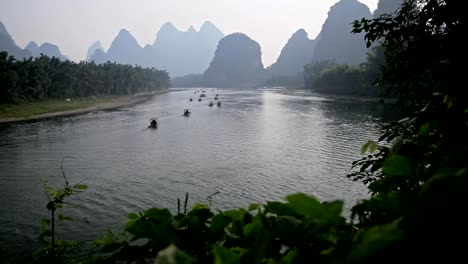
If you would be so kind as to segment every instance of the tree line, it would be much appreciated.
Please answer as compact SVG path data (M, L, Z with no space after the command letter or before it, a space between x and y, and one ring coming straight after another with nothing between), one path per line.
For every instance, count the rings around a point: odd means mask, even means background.
M166 71L153 68L143 68L139 66L124 65L109 62L97 65L93 62L80 62L62 61L55 57L43 56L21 60L17 60L6 52L0 52L0 84L0 103L17 103L53 99L111 95L128 95L138 93L155 91L168 88L170 84L170 77Z
M318 93L326 93L352 95L367 96L378 96L379 92L376 84L381 68L385 65L384 50L381 46L374 46L367 55L367 61L358 65L338 64L331 60L314 61L304 66L304 87Z

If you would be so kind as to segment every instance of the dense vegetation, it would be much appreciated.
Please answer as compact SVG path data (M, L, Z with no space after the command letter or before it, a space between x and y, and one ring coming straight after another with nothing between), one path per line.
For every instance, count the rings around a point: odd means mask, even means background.
M354 27L356 32L365 31L369 47L376 40L381 41L386 61L378 81L383 95L398 98L397 107L408 117L383 128L379 142L368 142L361 150L369 155L354 163L354 171L348 177L368 184L372 196L353 207L351 222L342 217L342 202L321 202L305 194L288 195L286 202L268 202L264 205L252 204L246 209L212 212L209 205L196 204L187 212L187 197L182 211L178 202L178 213L172 214L169 210L152 208L143 212L128 214L129 221L122 234L109 233L95 243L96 251L91 253L85 262L112 263L119 261L141 263L153 262L155 258L158 263L391 263L405 262L430 263L440 259L449 262L464 259L465 244L463 240L468 231L464 216L468 169L466 159L468 147L468 100L463 87L458 85L463 79L461 72L466 61L463 40L467 27L461 1L449 0L408 0L396 16L385 16L370 20L355 21ZM49 247L36 256L36 262L68 262L65 244L49 241ZM73 192L67 180L64 188L54 191L47 208L53 213L64 203L65 195ZM75 186L77 191L83 190L84 186ZM43 222L50 227L50 221Z
M69 61L62 61L54 57L50 58L46 56L21 60L16 60L5 52L0 52L0 59L0 99L0 103L16 103L30 101L35 101L59 98L67 98L103 95L126 95L169 88L170 80L167 72L154 69L148 69L113 63L107 63L100 65L84 62L76 63Z
M333 61L328 60L314 61L304 67L304 84L306 88L319 93L340 94L366 96L379 96L377 85L375 83L379 76L381 67L383 67L385 61L382 47L376 46L368 53L366 62L359 65L341 64L337 64Z

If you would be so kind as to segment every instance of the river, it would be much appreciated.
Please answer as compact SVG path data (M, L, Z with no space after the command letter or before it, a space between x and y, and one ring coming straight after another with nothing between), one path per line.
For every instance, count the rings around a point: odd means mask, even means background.
M206 89L207 96L200 103L194 89L182 89L159 95L144 103L116 110L95 112L83 115L56 118L27 123L0 125L0 245L16 256L29 254L37 244L41 218L47 217L46 200L40 177L46 177L51 186L60 186L63 182L60 165L64 156L63 169L71 183L82 183L88 185L88 190L70 200L71 204L62 212L74 217L75 221L58 225L57 233L63 238L79 241L89 241L100 237L109 227L122 230L128 213L140 211L152 207L166 207L175 210L177 197L183 199L189 192L189 205L198 202L207 202L207 195L218 192L213 198L212 208L226 209L269 200L281 200L289 193L302 192L314 195L321 200L345 200L347 210L360 199L369 195L363 183L350 181L346 176L350 169L352 161L360 158L360 147L366 140L378 138L378 127L382 122L382 114L376 111L376 103L372 100L326 96L302 92L290 92L280 89L238 90L218 89ZM160 124L157 130L148 128L149 118L158 117ZM217 92L222 106L207 106ZM188 117L182 116L184 108L191 108L192 114Z

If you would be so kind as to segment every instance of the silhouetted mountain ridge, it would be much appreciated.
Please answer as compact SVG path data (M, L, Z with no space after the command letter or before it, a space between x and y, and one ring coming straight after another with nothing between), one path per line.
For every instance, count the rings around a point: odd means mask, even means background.
M58 58L62 60L69 60L69 58L63 55L60 50L58 46L50 43L44 43L40 46L38 46L36 42L32 41L26 46L26 48L25 49L30 51L33 57L40 57L42 53L43 54L49 57L54 57Z
M401 8L401 6L404 0L379 0L377 8L374 12L372 16L377 17L383 14L392 14Z
M28 58L31 57L31 52L27 50L24 50L17 46L15 42L11 36L2 22L0 20L0 52L3 51L7 51L9 56L13 56L17 59L20 60L24 58Z
M276 62L266 69L268 76L289 76L296 75L303 71L303 67L312 61L315 44L315 41L308 38L307 32L303 29L300 29L294 33L288 41L282 50Z
M372 18L372 14L367 6L355 0L342 0L331 7L326 20L319 35L317 43L315 47L313 59L316 60L333 60L337 63L342 64L358 64L365 61L367 49L365 45L363 33L357 34L351 33L352 29L352 22L355 20L359 20L364 17L367 18Z
M91 58L96 51L96 50L100 49L98 50L104 51L104 49L101 44L100 41L96 41L88 48L87 52L86 61L90 61Z
M207 69L216 49L219 40L225 35L211 23L207 20L198 31L191 25L187 31L180 31L170 22L164 23L156 35L156 38L152 45L147 44L143 49L138 43L134 37L127 30L122 29L114 40L106 54L101 52L91 55L90 60L94 60L97 63L102 63L108 60L114 62L129 64L136 64L145 67L153 67L166 70L173 76L181 76L187 74L202 73Z
M263 64L261 60L261 48L259 44L244 34L240 33L234 33L221 39L216 50L215 55L208 69L204 72L202 81L203 85L210 87L255 87L262 81L264 72Z

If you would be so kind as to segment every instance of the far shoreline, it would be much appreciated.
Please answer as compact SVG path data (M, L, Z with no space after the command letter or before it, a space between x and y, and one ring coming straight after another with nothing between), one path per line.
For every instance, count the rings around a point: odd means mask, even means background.
M5 118L0 118L0 125L7 124L34 121L58 117L63 117L84 114L97 111L112 110L133 105L144 102L152 98L157 95L163 94L169 92L169 89L155 92L145 93L141 93L132 95L117 97L107 102L98 103L94 105L89 107L63 111L52 112L36 115L20 118L11 117Z

